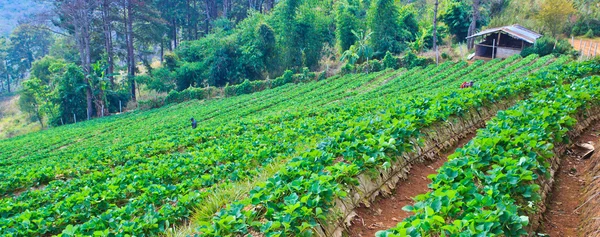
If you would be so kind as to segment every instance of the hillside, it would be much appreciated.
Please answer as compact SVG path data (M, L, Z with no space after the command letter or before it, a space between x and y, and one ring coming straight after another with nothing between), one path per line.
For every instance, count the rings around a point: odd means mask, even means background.
M541 58L533 55L523 59L518 56L502 61L497 59L486 63L447 62L437 67L391 70L368 74L353 74L299 85L290 84L257 93L216 100L186 102L151 111L130 113L61 127L0 141L0 192L3 196L0 206L0 213L4 218L0 222L3 233L30 233L34 235L65 234L90 234L95 232L156 235L185 220L194 220L189 231L194 232L199 221L208 220L225 205L247 196L249 191L255 199L284 204L281 196L263 196L269 193L288 192L283 190L259 190L290 186L281 175L303 175L302 157L318 156L328 145L339 144L354 148L345 151L339 150L347 160L339 164L355 164L354 168L323 163L327 169L338 169L339 174L353 173L380 162L368 158L384 155L370 146L386 145L391 138L379 138L401 123L413 123L414 129L420 128L420 121L429 123L472 106L482 106L497 99L513 97L525 91L534 89L536 84L517 82L530 73L566 63L566 58L555 59L551 56ZM460 84L465 80L477 81L474 89L459 89ZM40 220L33 229L23 224L23 217ZM195 131L190 128L190 117L196 118L199 125ZM221 215L238 211L236 205L223 210ZM316 204L326 211L327 198ZM294 182L300 194L304 184ZM395 147L406 146L399 137ZM421 120L413 116L432 116ZM202 228L209 231L214 229L209 225ZM380 123L396 124L390 128ZM323 191L335 187L323 186ZM272 182L281 183L272 187Z
M8 36L12 31L18 24L19 20L32 14L42 11L46 6L42 3L38 2L34 0L20 0L16 1L12 0L0 0L0 36Z

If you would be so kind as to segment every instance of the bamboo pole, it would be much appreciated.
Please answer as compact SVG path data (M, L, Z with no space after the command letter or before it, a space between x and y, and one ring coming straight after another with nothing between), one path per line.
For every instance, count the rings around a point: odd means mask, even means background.
M494 38L492 46L492 59L496 58L495 57L495 47L496 41Z

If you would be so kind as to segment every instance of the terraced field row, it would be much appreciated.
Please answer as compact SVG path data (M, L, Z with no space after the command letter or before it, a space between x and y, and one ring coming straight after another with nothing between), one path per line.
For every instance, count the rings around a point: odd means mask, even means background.
M221 211L214 221L199 229L203 235L222 235L253 232L299 234L317 225L317 220L327 213L330 199L343 194L342 186L355 182L351 178L367 168L390 165L389 152L401 152L409 147L408 138L418 135L418 129L467 109L536 89L518 80L532 71L563 64L567 59L531 56L524 59L514 57L503 61L477 62L473 64L448 62L441 65L402 71L386 71L364 75L351 75L298 85L288 85L258 93L211 101L192 101L147 112L139 112L67 126L0 142L0 212L0 233L7 236L72 235L78 234L103 236L111 234L156 235L191 216L193 208L211 196L217 188L243 181L250 181L265 171L266 167L277 163L282 169L265 183L259 183L247 198ZM475 88L460 90L458 84L473 80L477 82ZM199 121L199 129L191 130L188 124L190 116ZM253 220L265 221L269 227L258 228ZM251 202L254 208L243 211ZM517 75L509 79L502 78L512 74ZM238 221L243 228L236 228ZM220 226L232 227L223 230Z

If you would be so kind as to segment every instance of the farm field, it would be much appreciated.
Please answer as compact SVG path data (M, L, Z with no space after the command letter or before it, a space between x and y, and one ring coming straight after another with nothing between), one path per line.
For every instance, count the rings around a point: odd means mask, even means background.
M570 108L555 115L569 115L594 98L586 98L581 93L593 94L598 78L575 81L595 68L586 64L568 63L568 58L540 57L533 55L526 58L516 56L505 60L479 61L469 65L465 62L446 62L437 67L391 70L368 74L337 76L326 80L295 85L291 84L253 94L208 101L192 101L144 112L138 112L85 122L0 141L0 233L4 236L89 236L159 235L191 219L187 233L208 236L242 235L260 232L266 236L312 235L314 228L327 218L334 200L345 195L345 186L354 185L358 174L374 168L390 166L396 156L412 148L411 140L420 136L419 131L434 123L504 99L524 97L552 86L514 108L526 107L535 111L538 101L551 98ZM230 200L214 200L226 187L236 187L243 183L249 187L246 193L239 193ZM212 213L195 213L195 209L210 202L215 206ZM462 81L476 81L475 88L458 89ZM189 126L190 116L198 121L198 129L192 130ZM574 104L563 103L568 95L580 99ZM388 231L389 235L400 233L406 225L401 224L398 228ZM541 150L554 139L535 146ZM578 94L570 87L587 89ZM551 86L574 81L573 85Z

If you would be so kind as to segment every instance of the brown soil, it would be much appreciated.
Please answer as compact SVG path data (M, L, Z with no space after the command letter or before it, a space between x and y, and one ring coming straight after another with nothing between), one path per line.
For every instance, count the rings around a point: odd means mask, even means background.
M426 177L435 173L447 160L448 156L454 153L456 149L463 146L475 136L475 134L470 134L465 139L460 140L458 144L441 155L442 158L432 162L414 164L411 168L408 179L399 181L391 197L385 198L379 198L373 202L370 208L362 206L356 209L357 216L353 220L349 232L351 237L374 236L377 231L388 229L395 226L401 221L412 214L401 209L405 206L414 204L413 197L429 191L428 185L432 182Z
M555 183L547 201L547 208L544 214L544 220L540 228L539 232L554 237L562 237L581 236L578 232L578 227L582 220L581 215L581 210L577 208L584 202L582 193L585 187L585 168L592 159L582 159L578 153L576 146L572 146L573 153L563 156L560 166L555 176ZM589 127L580 137L573 142L573 144L580 144L590 142L595 143L596 152L599 152L600 138L597 133L600 131L600 122L596 122Z

